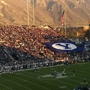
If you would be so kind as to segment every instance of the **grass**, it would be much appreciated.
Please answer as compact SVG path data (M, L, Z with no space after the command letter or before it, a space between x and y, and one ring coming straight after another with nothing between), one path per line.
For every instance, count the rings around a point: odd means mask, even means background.
M87 63L83 63L71 64L67 66L63 65L65 66L61 66L49 67L40 69L37 71L33 72L32 70L28 70L15 72L12 74L7 73L2 75L0 75L0 90L72 90L76 87L80 86L84 87L82 86L90 85L90 62L85 62ZM65 78L61 78L47 77L42 77L40 76L51 74L53 70L55 70L59 72L62 72L65 67L66 73L66 75L69 76ZM86 78L86 81L89 83L84 84L83 82L83 78ZM73 68L75 71L75 76L73 76Z

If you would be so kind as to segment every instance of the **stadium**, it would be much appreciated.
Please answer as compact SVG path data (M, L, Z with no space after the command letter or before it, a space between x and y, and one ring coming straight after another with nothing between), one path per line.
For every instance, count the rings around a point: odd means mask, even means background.
M88 23L88 30L87 28L86 30L84 26L76 27L71 27L69 26L65 27L65 23L64 19L65 15L64 11L61 15L60 19L61 23L62 26L59 27L55 27L51 25L35 25L34 16L33 19L33 25L28 25L30 24L28 20L26 25L15 25L17 24L11 25L0 25L0 90L90 90L90 65L90 23ZM3 1L0 2L2 3L7 4ZM26 0L22 0L23 3ZM85 0L81 0L82 3ZM79 4L79 0L77 0L78 2ZM29 21L29 17L27 17Z
M44 90L72 90L75 88L79 88L74 90L78 90L81 88L89 88L89 81L90 83L89 76L90 78L89 74L90 54L89 46L90 44L89 42L85 42L81 44L83 44L82 47L78 46L75 42L70 41L70 40L63 36L56 30L48 29L50 30L38 28L34 27L35 30L32 29L32 26L31 28L27 28L27 26L5 26L0 28L0 34L1 38L0 51L0 89L3 90L37 90L35 89ZM90 90L88 89L80 89L83 90ZM85 77L85 81L84 79Z

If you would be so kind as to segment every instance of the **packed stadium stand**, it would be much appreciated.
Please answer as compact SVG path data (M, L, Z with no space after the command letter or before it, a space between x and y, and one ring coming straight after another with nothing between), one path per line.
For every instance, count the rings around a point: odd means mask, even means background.
M44 60L52 60L61 61L68 60L68 58L72 60L72 59L76 58L76 60L78 56L79 56L83 59L81 56L83 55L83 57L86 53L87 53L89 53L86 55L90 55L90 53L87 52L80 52L82 53L78 52L76 53L72 53L73 55L70 54L70 53L62 52L64 53L59 53L59 54L54 52L48 48L45 44L45 42L56 41L64 41L68 40L68 39L61 35L59 31L57 30L52 29L54 28L48 29L43 29L35 27L21 26L1 26L0 29L0 63L3 64L22 63L24 63L31 60L37 61ZM83 53L84 53L85 53L84 55ZM81 60L80 58L79 60Z

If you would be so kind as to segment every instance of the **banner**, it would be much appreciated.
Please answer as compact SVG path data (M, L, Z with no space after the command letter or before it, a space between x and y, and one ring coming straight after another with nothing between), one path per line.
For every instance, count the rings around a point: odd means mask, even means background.
M56 53L67 52L81 51L83 51L83 48L80 47L73 42L69 41L65 42L49 42L45 43L47 47Z
M85 51L90 51L90 42L84 42L83 45Z

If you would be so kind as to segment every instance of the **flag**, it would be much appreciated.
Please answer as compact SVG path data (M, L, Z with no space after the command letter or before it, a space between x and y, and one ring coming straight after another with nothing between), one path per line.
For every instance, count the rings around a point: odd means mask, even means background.
M61 16L60 21L60 22L63 27L64 24L64 12L65 14L64 10Z

